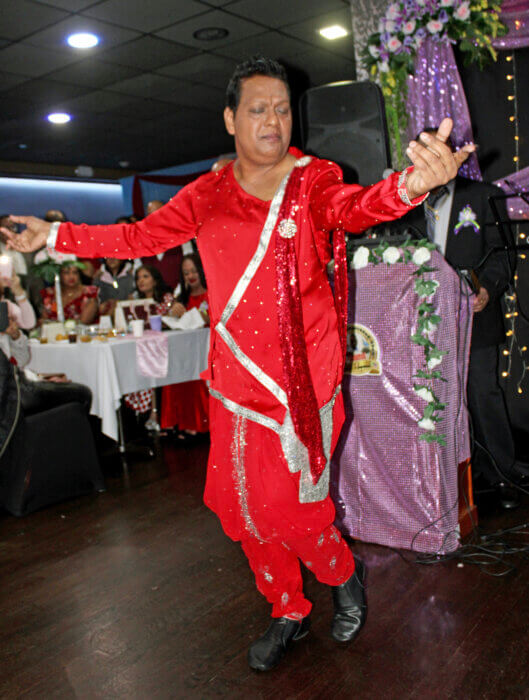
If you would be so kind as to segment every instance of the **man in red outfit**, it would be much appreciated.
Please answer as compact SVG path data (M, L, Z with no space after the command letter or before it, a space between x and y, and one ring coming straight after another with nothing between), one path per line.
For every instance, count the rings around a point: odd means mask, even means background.
M285 72L276 62L258 57L238 66L228 86L224 116L227 131L235 137L237 160L188 184L165 206L136 224L107 226L52 226L33 217L12 217L27 227L25 233L10 238L12 246L22 251L47 244L67 253L129 258L152 255L196 237L208 283L211 326L211 344L207 376L211 397L211 448L204 502L217 514L227 535L241 543L256 577L257 587L273 605L273 620L266 633L249 648L249 665L256 670L268 670L278 663L292 642L308 633L311 604L303 594L299 560L313 571L318 580L331 585L335 608L331 633L337 641L350 641L358 634L366 617L363 564L356 562L334 523L334 506L328 495L329 461L344 419L340 390L345 344L346 261L343 231L336 234L333 254L329 233L338 229L359 232L376 223L397 218L422 201L429 190L452 179L472 145L453 155L444 142L451 130L451 120L445 120L436 135L424 135L424 143L411 142L407 152L414 167L368 188L343 184L340 169L332 162L309 158L289 147L292 118ZM327 264L333 255L335 262L335 298L327 279Z

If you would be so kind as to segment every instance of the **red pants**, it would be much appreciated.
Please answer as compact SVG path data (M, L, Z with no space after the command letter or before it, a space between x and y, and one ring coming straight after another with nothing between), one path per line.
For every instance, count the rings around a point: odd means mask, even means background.
M255 538L242 539L241 544L255 575L257 588L273 606L272 617L288 617L292 619L301 619L310 613L312 605L304 596L302 588L302 580L299 563L300 559L315 575L320 582L332 585L341 585L354 573L355 563L349 548L335 527L331 524L322 533L292 540L280 544L263 542Z
M210 411L212 440L204 501L219 517L225 531L232 539L240 541L256 578L257 587L273 605L272 616L277 617L286 616L295 619L306 616L312 605L303 595L299 559L312 570L319 581L336 586L347 580L354 572L354 558L338 531L332 524L335 517L334 504L328 495L323 501L312 503L299 503L299 473L290 473L277 435L272 431L254 422L234 415L225 409L219 401L211 400ZM341 422L335 427L338 434Z

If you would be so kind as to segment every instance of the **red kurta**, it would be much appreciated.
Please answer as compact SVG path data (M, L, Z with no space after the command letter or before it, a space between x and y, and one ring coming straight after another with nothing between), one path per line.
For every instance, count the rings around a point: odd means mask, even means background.
M276 427L285 425L289 414L284 401L282 364L279 337L276 298L276 267L273 242L262 250L263 254L256 268L249 264L262 244L266 221L274 225L275 200L267 203L245 192L235 180L232 163L218 173L207 173L182 189L169 203L137 224L89 227L61 224L55 248L62 252L123 258L152 255L196 237L208 284L211 339L208 374L212 395L220 399L212 407L211 425L212 443L205 501L219 516L226 532L236 540L257 532L262 539L281 538L281 524L302 534L320 531L335 519L332 501L321 493L319 502L299 502L297 497L300 478L285 458L288 443L280 441ZM357 233L374 224L400 217L409 210L397 194L398 173L368 188L342 184L340 168L331 162L314 159L305 167L299 199L300 211L295 239L305 336L310 372L319 408L329 404L337 392L341 380L342 362L336 314L326 268L331 256L330 232L338 226ZM334 419L330 427L334 447L343 421L343 405L339 392L335 404L330 404ZM248 283L227 317L226 306L244 275Z

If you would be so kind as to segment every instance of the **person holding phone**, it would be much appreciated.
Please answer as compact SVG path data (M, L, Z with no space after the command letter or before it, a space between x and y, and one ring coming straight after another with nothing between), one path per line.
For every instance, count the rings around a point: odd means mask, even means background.
M32 306L27 298L26 293L21 284L20 279L16 273L11 269L2 268L0 264L0 300L6 302L8 316L14 320L19 328L29 330L35 327L37 320ZM12 272L10 277L3 276L4 273L8 274Z

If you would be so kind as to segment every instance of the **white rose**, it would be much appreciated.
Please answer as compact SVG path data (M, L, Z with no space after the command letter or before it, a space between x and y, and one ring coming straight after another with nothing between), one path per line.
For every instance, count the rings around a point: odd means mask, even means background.
M455 17L460 20L467 20L470 15L470 10L468 2L463 2L457 9L454 14Z
M380 52L379 48L373 45L369 45L368 49L371 56L376 59L377 58L380 56Z
M378 64L379 71L384 73L389 72L389 66L388 62L384 61Z
M438 20L431 20L427 23L426 27L428 31L432 34L434 34L440 32L443 28L443 23Z
M399 5L398 3L394 3L390 5L389 6L386 13L386 18L392 20L397 18L399 14Z
M440 3L441 7L449 7L453 6L454 2L454 0L441 0Z
M392 20L387 20L385 24L385 30L387 33L391 33L395 31L396 27L396 23Z
M391 37L387 44L388 50L391 52L395 52L400 48L402 44L400 40L396 37L395 36Z
M360 246L355 252L353 256L352 265L352 269L360 269L366 267L368 263L369 253L369 249L364 246Z
M415 30L416 25L416 21L414 20L409 20L403 25L402 30L405 35L411 35Z
M384 262L388 264L392 264L396 263L399 259L401 255L399 249L393 246L389 246L383 253L382 258Z
M41 250L36 254L34 258L34 262L35 264L39 264L43 262L48 260L50 257L49 253L47 248Z
M415 250L412 256L412 260L418 267L425 263L431 259L431 253L429 249L425 247L420 247Z
M430 419L426 419L424 418L418 422L418 426L422 429L430 431L434 431L436 426L434 421Z
M428 403L432 403L435 399L431 391L424 387L422 387L418 389L415 389L416 394L422 399Z
M442 362L442 358L432 357L427 361L427 366L429 370L432 370Z

